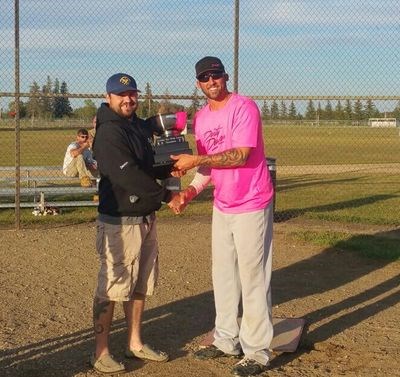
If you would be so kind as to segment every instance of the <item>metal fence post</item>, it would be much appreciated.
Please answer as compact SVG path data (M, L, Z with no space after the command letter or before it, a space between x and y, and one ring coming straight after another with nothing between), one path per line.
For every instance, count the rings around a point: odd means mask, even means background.
M15 227L18 231L20 228L20 64L19 35L19 0L15 0L15 69L15 138Z

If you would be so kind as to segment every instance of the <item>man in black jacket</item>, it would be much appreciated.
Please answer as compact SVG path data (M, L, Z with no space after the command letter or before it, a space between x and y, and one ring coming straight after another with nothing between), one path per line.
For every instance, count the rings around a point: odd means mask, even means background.
M109 77L106 86L106 103L102 104L97 113L96 133L93 148L100 172L99 198L96 246L101 263L94 301L93 314L96 349L91 359L92 366L98 371L104 373L119 373L125 370L124 365L115 361L109 352L108 339L114 310L115 302L122 301L128 329L126 356L162 362L168 360L168 355L143 343L141 337L141 321L146 295L152 295L157 281L158 269L158 251L155 216L155 211L159 209L163 203L168 203L177 195L157 183L156 178L153 166L152 134L143 120L137 117L135 112L138 105L138 90L134 79L127 74L119 73Z

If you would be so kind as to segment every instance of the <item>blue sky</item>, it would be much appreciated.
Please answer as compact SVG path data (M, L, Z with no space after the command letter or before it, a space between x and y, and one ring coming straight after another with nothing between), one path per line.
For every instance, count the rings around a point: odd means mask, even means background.
M233 23L234 1L122 0L115 2L100 0L65 0L61 2L38 0L20 0L21 90L26 92L34 79L42 86L48 75L67 82L70 93L103 93L105 80L115 72L123 71L133 74L141 88L149 81L154 93L190 95L194 89L194 63L204 55L218 55L224 62L228 72L233 73ZM400 0L330 0L265 1L241 0L240 6L239 92L250 95L399 95L400 81ZM14 0L0 0L0 91L13 91Z

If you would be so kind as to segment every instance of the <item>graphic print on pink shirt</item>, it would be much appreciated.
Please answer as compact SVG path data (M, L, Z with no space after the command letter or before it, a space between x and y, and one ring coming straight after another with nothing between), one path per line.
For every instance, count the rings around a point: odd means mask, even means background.
M218 126L212 130L205 132L204 136L204 140L203 142L207 151L211 152L211 153L218 149L218 146L224 143L225 135L221 135L222 127L223 126Z

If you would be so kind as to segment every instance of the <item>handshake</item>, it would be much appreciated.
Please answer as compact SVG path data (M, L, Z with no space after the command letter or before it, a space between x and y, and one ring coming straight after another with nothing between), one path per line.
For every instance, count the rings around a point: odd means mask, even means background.
M174 161L173 169L171 175L175 177L182 177L186 172L186 171L198 166L199 156L188 154L181 154L177 155L171 155L170 157L172 161ZM175 214L180 214L186 207L189 202L197 195L197 191L195 187L190 184L187 188L179 192L174 192L171 201L167 204Z
M197 194L196 190L193 186L189 186L186 189L179 192L174 193L170 202L168 202L168 205L175 214L179 214L185 209L187 205Z

